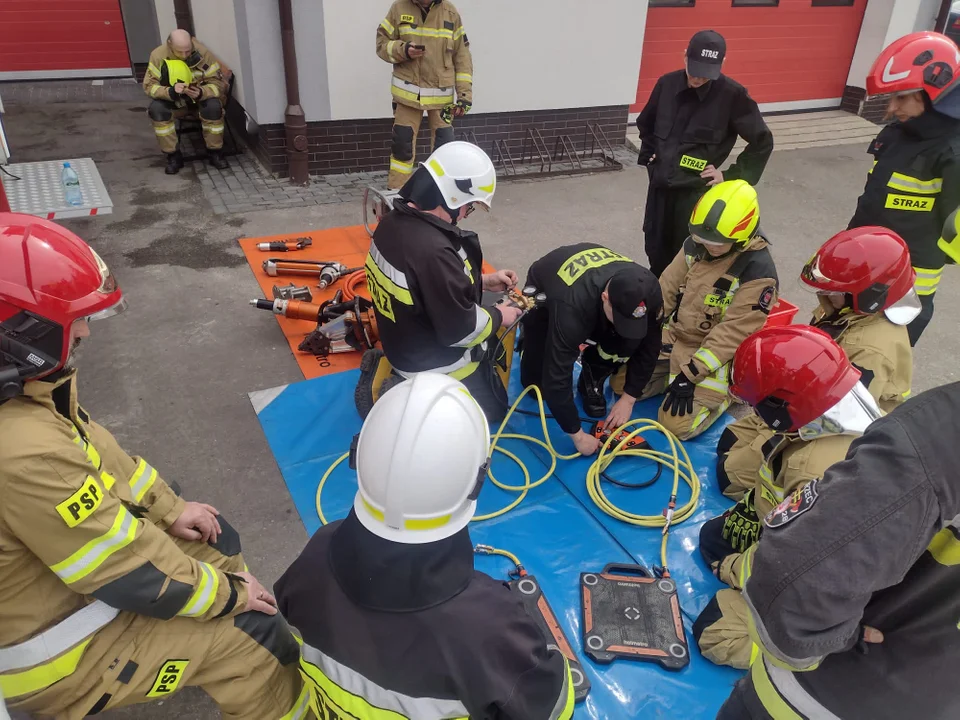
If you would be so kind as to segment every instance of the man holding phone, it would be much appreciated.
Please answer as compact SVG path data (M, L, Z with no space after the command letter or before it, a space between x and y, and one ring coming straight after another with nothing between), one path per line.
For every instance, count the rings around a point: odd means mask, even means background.
M472 107L472 81L473 65L469 42L458 11L449 0L396 0L377 29L376 46L378 57L393 65L392 92L395 119L393 129L388 188L399 189L408 181L415 167L417 138L423 115L426 111L432 135L432 150L454 140L453 119L465 115Z

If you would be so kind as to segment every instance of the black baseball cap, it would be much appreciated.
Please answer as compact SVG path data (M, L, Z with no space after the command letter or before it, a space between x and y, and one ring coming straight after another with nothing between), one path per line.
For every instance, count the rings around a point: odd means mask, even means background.
M722 35L712 30L703 30L698 32L691 38L686 52L687 64L687 70L690 76L715 80L720 77L722 64L726 51L726 42Z
M613 311L613 322L616 332L624 338L638 340L646 336L648 325L648 313L657 311L662 304L662 296L659 281L650 270L634 263L613 275L608 284L607 290Z

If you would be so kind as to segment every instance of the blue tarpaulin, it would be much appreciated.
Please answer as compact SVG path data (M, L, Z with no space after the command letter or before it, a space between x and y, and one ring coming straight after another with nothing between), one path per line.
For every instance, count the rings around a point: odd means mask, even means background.
M712 665L698 654L690 631L693 621L721 585L711 574L698 553L698 531L703 522L723 512L730 504L715 487L716 443L727 417L702 436L684 444L703 486L695 515L671 530L667 554L670 570L677 585L691 652L691 663L678 673L661 669L659 665L621 659L607 665L596 664L582 654L579 573L600 570L609 563L637 563L650 567L660 564L660 530L629 525L604 514L588 497L585 478L591 459L559 461L553 477L529 493L521 505L502 517L470 525L472 540L517 553L529 573L536 576L577 652L593 686L588 698L577 706L576 719L647 718L713 719L741 672ZM362 424L351 402L359 371L347 371L251 395L260 422L304 525L310 535L320 527L315 505L316 490L322 474L348 447ZM665 468L661 478L648 489L625 489L604 483L604 490L614 503L629 511L646 515L660 514L669 499L673 474ZM324 514L331 520L346 516L356 491L355 473L344 463L330 476L322 496ZM546 451L530 443L506 439L504 446L519 454L534 480L550 467ZM653 476L654 466L648 459L626 458L614 461L609 472L618 479L635 483ZM487 482L480 496L479 515L501 508L517 497ZM524 476L511 459L496 453L492 471L504 484L522 485ZM501 557L477 556L477 569L505 579L511 563ZM508 431L541 437L540 419L514 414ZM548 421L553 443L561 454L573 453L572 444L555 423ZM633 417L656 417L658 400L638 403ZM646 436L655 449L667 450L667 441L656 433ZM689 488L681 481L678 506L689 499ZM536 410L534 401L526 399L520 407ZM511 398L519 395L515 372Z

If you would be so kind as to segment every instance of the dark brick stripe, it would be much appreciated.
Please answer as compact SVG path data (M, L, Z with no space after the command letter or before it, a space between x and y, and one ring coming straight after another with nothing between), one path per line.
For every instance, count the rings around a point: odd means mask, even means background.
M471 130L482 148L493 156L496 140L505 140L517 162L522 149L528 127L534 127L540 130L549 152L553 152L558 134L567 134L576 149L583 149L585 140L584 130L587 123L599 124L613 148L621 146L625 142L628 105L602 107L548 110L532 112L498 113L469 115L456 123L458 140ZM310 174L327 174L382 170L387 166L390 153L392 118L307 123L307 131ZM248 139L255 154L268 169L284 177L288 175L285 134L282 124L260 126L257 136ZM429 128L424 118L418 143L418 158L429 154ZM242 126L242 114L230 113L236 125Z

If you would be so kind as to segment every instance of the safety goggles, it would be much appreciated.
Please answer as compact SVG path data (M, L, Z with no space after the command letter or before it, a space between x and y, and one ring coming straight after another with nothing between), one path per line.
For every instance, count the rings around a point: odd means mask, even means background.
M697 243L706 247L710 247L716 249L727 247L731 244L728 243L719 242L708 240L699 236L695 234L691 234L692 239Z
M861 436L870 424L884 415L876 402L862 382L857 382L853 389L846 394L841 400L815 420L801 427L798 432L801 440L808 441L829 435L846 435Z

